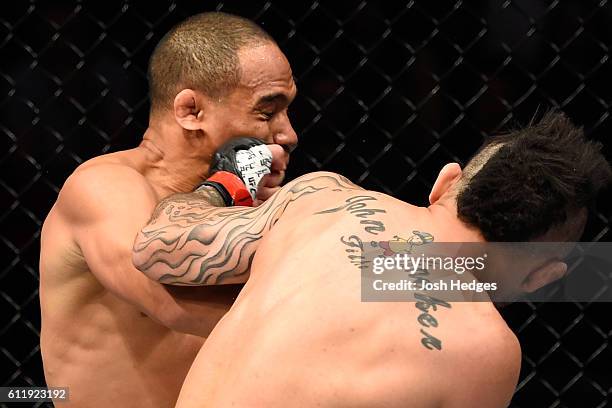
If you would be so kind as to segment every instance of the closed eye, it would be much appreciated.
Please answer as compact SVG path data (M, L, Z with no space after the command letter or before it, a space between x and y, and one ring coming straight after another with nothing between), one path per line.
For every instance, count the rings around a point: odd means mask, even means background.
M269 120L274 116L274 112L264 111L262 111L258 114L265 120Z

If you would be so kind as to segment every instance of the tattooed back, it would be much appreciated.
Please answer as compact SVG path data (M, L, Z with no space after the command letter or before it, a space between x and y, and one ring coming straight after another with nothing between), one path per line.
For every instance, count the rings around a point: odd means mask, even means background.
M384 194L363 190L339 176L329 173L315 173L299 179L284 189L292 198L272 227L262 238L251 266L251 276L231 310L217 326L197 357L182 389L177 407L223 407L228 406L273 407L299 406L346 407L398 406L427 407L504 406L512 394L518 372L518 343L494 307L488 303L428 304L423 311L413 302L363 303L360 294L360 248L400 237L416 244L426 233L437 241L473 241L481 239L475 232L448 226L444 215L434 210L412 206Z

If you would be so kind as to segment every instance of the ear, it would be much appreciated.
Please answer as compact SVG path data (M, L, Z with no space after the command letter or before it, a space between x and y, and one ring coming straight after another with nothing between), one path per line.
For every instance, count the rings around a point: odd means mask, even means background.
M174 100L174 104L173 106L175 119L180 126L188 130L197 130L201 129L204 115L202 101L198 100L196 92L190 89L184 89L177 94Z
M429 196L429 200L430 204L433 204L439 200L459 179L462 173L461 166L457 163L449 163L443 167L438 176L431 191Z
M520 288L525 292L530 293L535 291L550 283L562 278L567 273L567 264L560 261L552 261L534 270L527 275L521 284Z

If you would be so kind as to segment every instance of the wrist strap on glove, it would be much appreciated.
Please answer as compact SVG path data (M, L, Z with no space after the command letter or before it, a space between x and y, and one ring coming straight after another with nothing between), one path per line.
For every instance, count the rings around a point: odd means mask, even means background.
M256 196L258 185L264 175L269 174L272 161L272 154L268 147L259 139L247 137L241 137L232 139L219 148L213 157L209 171L210 177L198 187L209 185L216 189L224 200L226 206L252 206Z
M226 171L218 171L199 185L197 189L203 186L209 186L215 188L222 198L226 206L253 206L253 200L242 179L233 173Z

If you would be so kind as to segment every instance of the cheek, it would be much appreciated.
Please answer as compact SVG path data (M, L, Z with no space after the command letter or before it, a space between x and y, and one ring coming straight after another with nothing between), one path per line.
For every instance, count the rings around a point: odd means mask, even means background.
M249 110L248 112L237 106L233 107L226 107L218 113L216 130L222 139L244 136L255 137L266 141L271 137L270 122L262 121Z
M254 118L244 118L240 121L236 121L237 126L236 133L242 136L246 136L255 137L263 140L267 140L270 136L270 131L269 122L261 121Z

